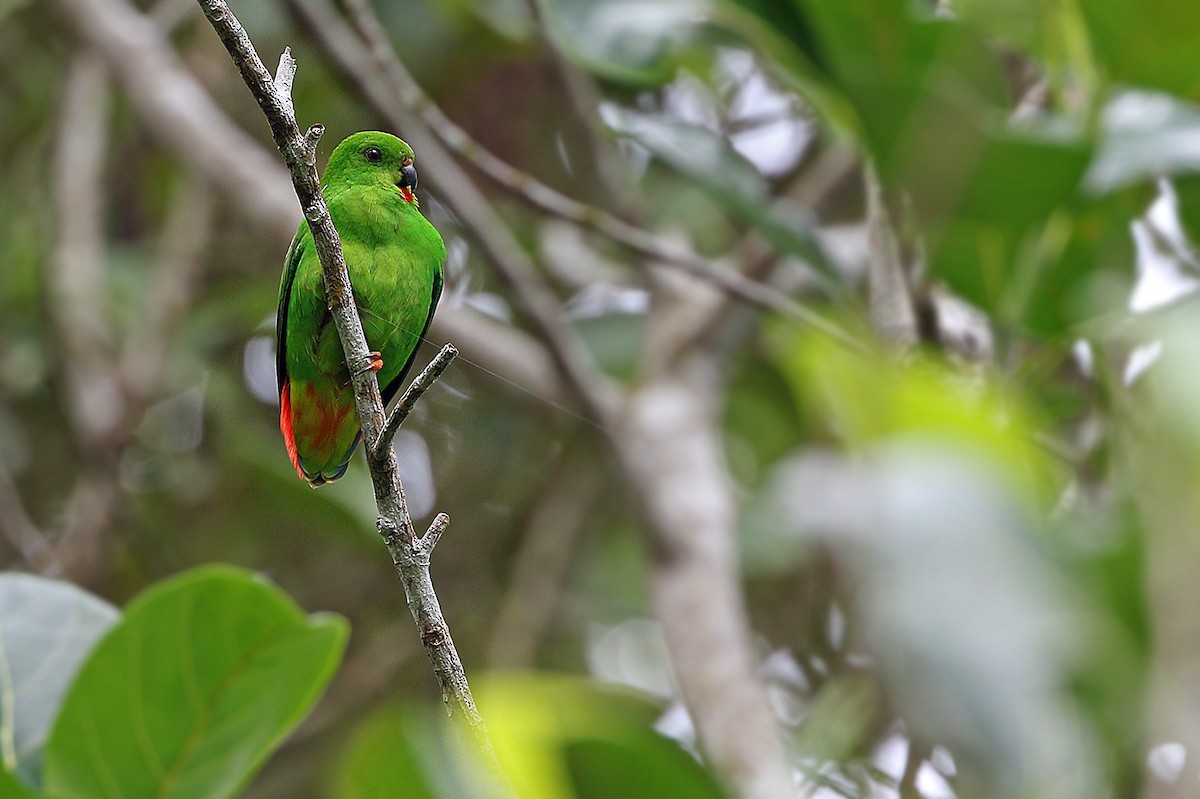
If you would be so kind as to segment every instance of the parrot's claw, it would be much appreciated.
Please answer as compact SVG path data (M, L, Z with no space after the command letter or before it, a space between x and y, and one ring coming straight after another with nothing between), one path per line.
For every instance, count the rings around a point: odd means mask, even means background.
M383 368L384 363L379 351L370 351L367 356L367 362L355 372L355 376L370 371L378 372Z

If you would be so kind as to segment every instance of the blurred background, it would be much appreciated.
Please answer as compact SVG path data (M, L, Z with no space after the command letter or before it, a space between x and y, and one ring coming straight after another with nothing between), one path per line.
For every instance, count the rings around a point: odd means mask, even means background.
M446 290L420 364L451 340L463 355L425 397L395 442L411 512L420 528L441 510L454 518L433 559L433 580L469 676L528 670L534 677L498 693L523 711L553 699L564 674L629 693L636 746L667 762L682 750L703 760L707 782L644 795L778 795L781 775L810 797L1187 797L1200 795L1200 322L1195 301L1200 225L1200 10L1169 2L1038 0L391 0L379 3L265 0L230 3L270 68L287 45L299 61L294 96L300 125L325 124L317 162L352 131L388 129L415 145L422 208L447 240ZM73 581L119 606L154 581L204 562L228 562L263 572L308 611L337 611L353 625L344 665L317 709L250 786L247 797L373 796L346 777L407 720L436 714L439 693L376 527L370 480L360 458L340 483L314 491L295 477L279 437L273 317L283 256L301 215L262 116L197 4L189 0L0 0L0 566ZM638 796L576 769L574 787L531 789L530 796ZM437 759L435 744L413 733L413 773Z

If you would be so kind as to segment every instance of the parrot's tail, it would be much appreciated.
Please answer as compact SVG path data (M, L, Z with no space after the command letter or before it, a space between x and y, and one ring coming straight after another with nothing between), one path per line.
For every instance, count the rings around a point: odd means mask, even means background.
M292 464L300 478L308 482L311 487L316 488L341 478L347 471L351 457L361 437L361 432L356 434L349 448L333 468L323 467L313 472L306 470L299 456L295 436L291 397L291 385L288 381L283 387L280 397L280 427L288 454Z
M290 383L285 383L282 389L280 397L280 426L288 454L292 464L302 479L308 479L300 465L295 442L290 395Z

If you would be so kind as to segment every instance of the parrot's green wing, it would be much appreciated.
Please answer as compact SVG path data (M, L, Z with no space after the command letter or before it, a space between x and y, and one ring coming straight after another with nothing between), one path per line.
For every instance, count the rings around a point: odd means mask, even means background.
M276 325L277 342L276 351L277 388L281 396L288 381L286 352L288 307L296 274L304 253L311 241L311 237L306 222L302 222L290 245L285 261L285 269L281 280Z
M437 309L443 286L443 277L440 269L435 272L428 312L426 320L414 347L403 367L397 374L382 390L382 400L385 408L402 386L403 382L413 363L430 327L434 314Z
M277 389L281 395L288 380L286 355L288 306L297 269L307 248L311 243L311 237L303 234L308 232L306 225L298 231L289 248L285 261L285 268L280 287L276 329L277 336L276 357ZM391 381L382 388L382 398L385 408L400 389L415 359L421 343L425 339L438 305L443 287L443 277L439 269L434 277L428 313L416 345L403 367Z

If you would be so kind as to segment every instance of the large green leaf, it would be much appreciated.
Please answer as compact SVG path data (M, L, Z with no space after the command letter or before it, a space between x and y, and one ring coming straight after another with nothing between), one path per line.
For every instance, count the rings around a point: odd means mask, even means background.
M326 615L306 617L285 594L260 577L228 567L202 567L154 586L129 604L125 617L99 645L81 671L66 700L46 749L44 768L46 788L68 796L176 799L217 799L234 795L313 705L338 665L348 631L343 619Z
M70 584L26 574L0 574L0 697L0 751L3 755L1 769L17 774L32 784L37 784L42 750L65 695L80 666L102 636L116 621L119 615L116 609Z
M730 20L756 15L765 22L781 18L786 23L769 35L748 24L730 26L756 44L771 44L765 50L779 72L792 75L789 83L808 98L839 129L848 125L870 154L886 184L906 190L921 221L932 229L960 219L1019 227L1038 223L1074 193L1091 158L1091 142L1082 128L1056 119L1017 126L1008 121L1012 103L999 59L978 30L955 20L915 17L916 5L883 0L847 0L833 4L819 0L793 0L791 15L778 3L745 0L724 6ZM781 33L790 38L790 51L775 41ZM728 13L736 7L742 17Z

